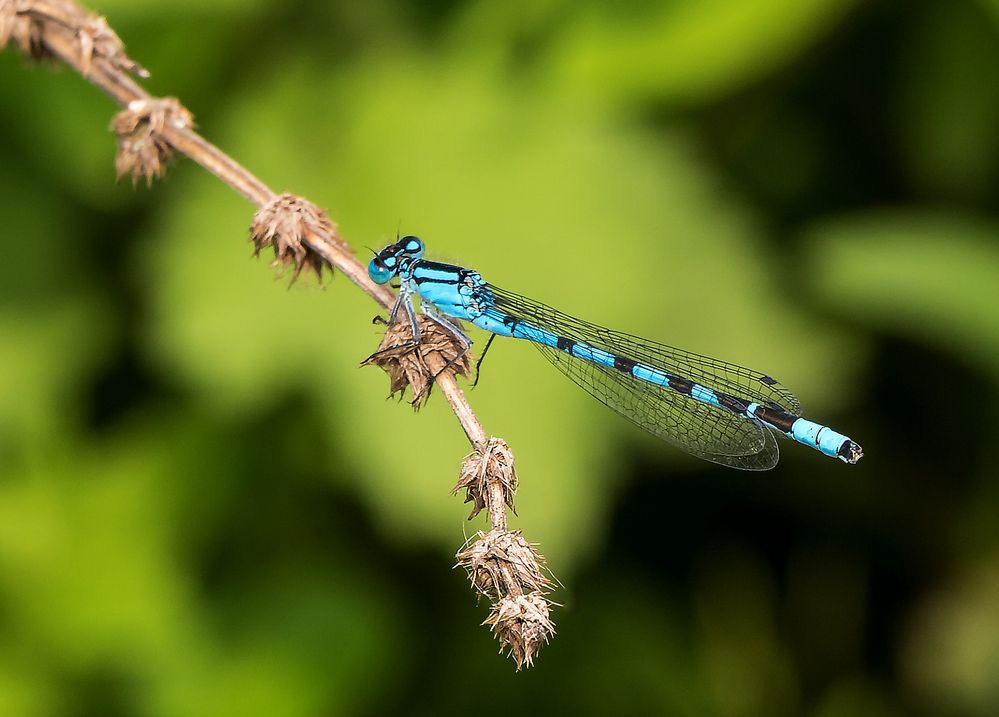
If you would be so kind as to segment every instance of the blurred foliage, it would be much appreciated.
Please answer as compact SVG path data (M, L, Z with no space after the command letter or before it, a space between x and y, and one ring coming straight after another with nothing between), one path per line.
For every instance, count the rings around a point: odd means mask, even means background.
M404 231L423 235L433 257L477 267L489 280L598 322L770 371L801 394L811 415L857 437L868 456L852 469L790 444L775 472L748 476L698 462L632 429L551 370L529 346L498 341L470 398L486 427L514 447L522 484L515 525L540 544L562 584L557 636L532 671L515 675L479 623L486 613L450 563L465 535L481 527L448 492L468 444L441 400L418 414L387 400L385 376L356 366L377 344L376 307L342 278L292 285L252 257L246 234L251 207L185 159L150 191L113 183L112 105L72 72L28 66L12 49L0 53L0 210L4 219L0 268L0 715L297 715L523 713L724 715L991 715L999 712L999 483L992 461L999 366L999 220L994 195L999 176L999 2L741 0L505 3L495 2L105 2L98 7L152 76L150 91L181 97L206 135L277 190L298 191L328 209L360 256Z

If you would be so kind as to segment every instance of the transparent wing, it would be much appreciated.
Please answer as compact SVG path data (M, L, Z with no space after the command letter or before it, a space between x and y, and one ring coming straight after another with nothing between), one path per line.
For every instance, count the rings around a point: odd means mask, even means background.
M571 379L603 403L649 432L705 460L747 470L766 470L776 465L779 450L773 433L760 423L699 401L680 393L637 380L623 372L578 359L554 348L535 344L544 356ZM695 382L701 385L748 401L777 406L796 415L800 414L800 405L792 393L768 376L742 367L587 323L532 300L490 285L496 309L562 336Z
M572 380L603 403L650 433L692 454L709 461L745 470L767 470L777 464L779 450L773 433L757 422L720 410L679 393L636 380L619 371L571 357L564 352L539 344L534 344L542 354Z

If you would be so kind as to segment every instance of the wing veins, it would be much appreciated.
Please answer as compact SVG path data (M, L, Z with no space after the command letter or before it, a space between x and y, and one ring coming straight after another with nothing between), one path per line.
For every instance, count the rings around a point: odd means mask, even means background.
M775 404L793 415L801 415L801 404L791 391L764 374L741 366L596 325L571 316L546 305L491 285L487 286L495 298L496 308L517 318L524 319L561 336L631 359L676 376L694 381L703 386L766 405Z

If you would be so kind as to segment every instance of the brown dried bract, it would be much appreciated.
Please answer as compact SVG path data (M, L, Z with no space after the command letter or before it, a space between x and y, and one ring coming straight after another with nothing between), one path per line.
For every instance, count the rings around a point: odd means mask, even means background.
M136 100L113 118L111 128L118 140L118 150L115 163L118 179L130 174L134 184L144 177L148 185L165 173L167 163L172 155L172 148L162 134L167 125L178 129L193 127L193 116L176 98L169 98Z
M85 77L89 76L95 60L101 58L106 59L114 68L132 73L143 78L149 78L149 72L126 55L123 43L116 33L112 30L103 17L87 14L85 18L76 30L80 45L82 72Z
M555 633L554 625L549 616L551 603L539 591L523 595L506 597L494 604L489 615L483 624L490 626L500 645L500 652L509 647L509 654L515 659L518 672L523 666L532 667L534 659L542 647Z
M52 32L71 33L78 43L80 55L80 70L85 77L89 77L97 60L104 60L114 69L133 73L141 77L148 77L149 73L125 54L123 43L102 17L93 14L72 0L0 0L0 48L13 39L23 52L35 58L51 55L46 42L46 34Z
M469 354L455 336L439 324L423 315L417 316L422 341L418 346L413 343L412 326L407 318L401 318L387 328L377 351L363 361L361 365L377 365L387 373L390 379L390 397L404 392L407 386L411 387L413 398L411 404L417 411L428 399L435 379L443 370L467 377L471 370Z
M39 59L49 55L43 40L44 21L29 12L35 4L27 0L0 0L0 48L4 48L11 41L26 55L35 59Z
M323 268L329 266L328 262L307 244L306 238L311 235L327 241L340 242L335 226L325 212L301 197L286 193L276 197L259 209L254 216L251 232L251 237L257 256L265 248L272 246L275 258L270 265L274 267L293 267L292 284L296 281L304 269L314 272L321 282Z
M518 484L513 455L505 441L494 437L489 440L485 450L476 450L466 458L462 466L459 479L452 491L452 495L456 495L462 490L466 491L465 503L473 502L473 509L467 518L472 519L488 506L491 494L489 488L490 484L495 485L502 502L516 515L514 499ZM502 511L503 505L491 506Z
M505 596L531 592L549 593L553 586L543 570L544 559L533 544L527 541L519 531L492 530L488 533L478 532L475 540L456 554L457 565L465 569L472 584L479 593L487 596L494 601Z

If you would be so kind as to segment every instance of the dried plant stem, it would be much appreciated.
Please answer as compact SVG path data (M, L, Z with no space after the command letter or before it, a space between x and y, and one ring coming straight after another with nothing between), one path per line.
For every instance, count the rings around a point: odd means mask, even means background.
M94 52L90 56L81 52L81 32L86 23L94 17L72 2L35 1L14 3L15 12L38 23L40 36L44 49L75 70L123 107L155 99L131 78L128 71L129 64ZM262 207L279 196L249 171L191 128L175 126L167 123L160 130L161 137L175 150L196 162L258 207ZM331 237L308 232L302 240L333 268L340 271L385 309L391 308L395 298L391 290L370 280L365 267L353 255L334 229ZM437 377L437 383L473 446L484 446L488 437L451 373L444 373Z
M505 508L506 494L506 489L501 480L494 479L487 481L487 492L486 503L489 513L491 528L494 530L507 530L507 516Z
M111 123L120 143L116 164L119 175L149 181L161 175L172 152L182 153L206 169L257 207L250 235L258 252L267 247L274 249L275 264L293 267L295 278L306 267L321 276L324 265L340 271L384 309L391 309L396 297L387 286L375 284L322 210L299 196L277 193L194 130L192 116L176 99L151 97L131 76L148 77L144 69L125 55L123 44L104 19L86 11L73 0L0 0L0 49L11 43L33 57L54 56L83 76L124 108ZM502 440L488 437L456 382L456 375L469 372L468 356L454 347L454 336L443 335L438 324L427 321L419 347L412 344L412 327L400 321L386 331L382 350L366 361L384 366L392 378L393 391L411 386L417 408L437 384L459 421L474 451L466 459L454 492L466 490L467 501L475 501L471 517L486 509L491 528L457 553L458 563L467 569L474 588L493 602L485 624L491 627L503 649L508 649L520 667L531 664L541 646L555 633L549 616L551 583L543 574L544 558L518 532L508 530L507 508L513 511L517 481L512 454Z
M462 426L471 445L476 448L481 448L487 445L489 438L456 383L453 374L445 370L446 362L439 356L435 356L428 359L428 366L437 377L436 382ZM444 381L448 381L456 387L454 392L447 390Z

